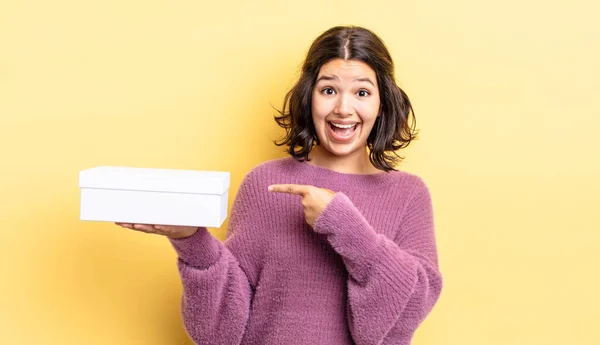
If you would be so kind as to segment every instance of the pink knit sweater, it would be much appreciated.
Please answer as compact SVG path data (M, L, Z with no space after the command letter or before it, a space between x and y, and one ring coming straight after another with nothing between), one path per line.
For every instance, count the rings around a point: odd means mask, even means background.
M430 192L420 177L404 172L394 172L365 175L339 173L288 158L266 162L256 167L244 178L232 207L227 238L224 243L215 238L203 227L192 237L170 240L179 257L178 264L183 286L182 315L186 331L197 344L259 344L263 345L326 344L410 344L414 332L432 309L441 292L442 281L438 266ZM311 229L305 222L300 196L268 192L267 186L281 183L308 184L338 192Z

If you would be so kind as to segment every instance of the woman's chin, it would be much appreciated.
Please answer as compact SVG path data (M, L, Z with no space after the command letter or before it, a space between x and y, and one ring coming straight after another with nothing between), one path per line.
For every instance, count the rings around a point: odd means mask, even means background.
M327 154L341 158L354 155L359 149L352 143L342 144L340 143L330 142L320 148L324 151L323 153Z

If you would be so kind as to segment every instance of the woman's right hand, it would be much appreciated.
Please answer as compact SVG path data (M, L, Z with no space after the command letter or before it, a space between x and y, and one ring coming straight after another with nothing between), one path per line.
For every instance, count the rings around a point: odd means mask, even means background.
M199 227L185 226L177 226L159 225L145 224L127 223L123 223L117 222L116 225L126 228L142 232L161 235L171 238L175 239L179 239L189 237L195 234Z

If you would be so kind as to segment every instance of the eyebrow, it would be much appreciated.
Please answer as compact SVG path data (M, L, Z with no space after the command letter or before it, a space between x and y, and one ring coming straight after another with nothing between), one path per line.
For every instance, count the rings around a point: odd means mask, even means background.
M322 80L338 80L339 82L339 78L337 76L333 75L334 76L328 75L322 75L316 80L316 84L317 83ZM375 86L373 82L370 78L366 77L361 77L353 79L353 81L366 82L367 82Z

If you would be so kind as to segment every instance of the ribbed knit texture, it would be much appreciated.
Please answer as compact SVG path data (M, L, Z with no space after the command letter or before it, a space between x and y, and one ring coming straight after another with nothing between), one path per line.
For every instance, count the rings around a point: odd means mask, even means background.
M432 206L429 190L420 177L404 172L384 172L372 175L345 174L284 158L263 163L252 170L244 179L233 203L226 241L222 243L203 228L189 238L170 240L179 256L178 265L183 284L182 315L186 331L197 344L326 345L347 344L410 344L415 331L434 306L442 290L442 281L438 266ZM282 183L307 184L336 191L332 201L316 221L313 229L306 224L300 196L269 192L267 186Z

